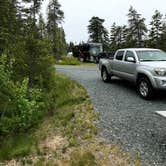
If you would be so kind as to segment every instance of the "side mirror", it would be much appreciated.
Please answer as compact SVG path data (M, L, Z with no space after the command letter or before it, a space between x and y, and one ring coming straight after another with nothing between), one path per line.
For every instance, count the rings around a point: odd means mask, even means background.
M134 62L136 62L134 58L135 57L127 57L127 61L130 62L136 63Z

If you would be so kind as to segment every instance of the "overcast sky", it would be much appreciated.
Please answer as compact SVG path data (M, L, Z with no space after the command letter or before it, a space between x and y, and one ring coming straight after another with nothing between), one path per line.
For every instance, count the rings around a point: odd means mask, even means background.
M87 27L89 23L90 18L93 16L97 16L101 18L105 19L105 25L108 30L110 29L111 25L115 22L119 25L127 24L127 16L128 10L131 5L140 13L141 13L144 18L146 18L146 23L149 24L151 17L156 9L160 11L164 14L166 14L166 1L164 0L59 0L59 2L62 6L62 10L64 11L65 15L65 19L63 25L66 34L66 38L68 42L71 41L76 42L85 41L85 43L88 39ZM46 13L46 7L49 1L50 0L44 0L42 11Z

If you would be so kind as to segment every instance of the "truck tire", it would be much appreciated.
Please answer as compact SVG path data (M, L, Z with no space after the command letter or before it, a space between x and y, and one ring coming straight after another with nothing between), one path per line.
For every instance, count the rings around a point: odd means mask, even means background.
M101 70L101 75L103 82L109 82L111 79L111 77L108 73L106 68L104 66Z
M137 90L141 98L145 99L146 100L152 99L154 96L154 90L151 83L147 77L142 77L138 80L137 85Z

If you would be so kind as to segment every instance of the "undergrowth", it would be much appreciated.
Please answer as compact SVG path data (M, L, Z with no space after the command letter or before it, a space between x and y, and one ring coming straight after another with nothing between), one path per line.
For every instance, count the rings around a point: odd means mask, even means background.
M47 165L68 166L99 166L104 165L113 166L117 166L121 165L126 166L131 165L136 166L140 166L140 161L137 154L131 156L130 153L124 153L119 146L105 143L105 140L104 140L98 136L98 131L97 126L99 115L93 111L93 106L89 97L86 91L82 86L75 82L63 76L56 73L56 85L57 90L56 95L56 109L42 121L43 122L26 133L21 135L14 136L5 140L0 150L0 158L1 162L0 165L28 165L43 166Z

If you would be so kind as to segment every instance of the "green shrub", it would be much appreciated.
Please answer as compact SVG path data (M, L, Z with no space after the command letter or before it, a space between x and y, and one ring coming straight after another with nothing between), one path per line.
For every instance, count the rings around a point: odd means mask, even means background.
M64 57L60 60L55 62L57 63L55 64L66 65L80 65L81 63L79 60L73 57Z
M46 39L37 39L29 35L24 40L16 41L12 47L5 51L6 56L0 54L0 118L0 136L5 135L11 134L17 131L21 132L27 130L33 125L37 124L42 118L46 113L50 112L55 110L56 106L56 99L57 95L56 90L57 89L56 84L54 61L53 57L51 56L50 47Z
M4 56L2 56L0 60L0 100L0 136L12 133L17 131L24 130L28 129L28 128L37 123L37 122L41 117L44 112L45 109L43 99L44 94L43 94L42 90L35 88L30 88L28 87L29 79L25 78L21 83L17 82L13 82L11 79L11 72L7 71L5 68Z
M55 109L56 96L55 77L55 72L54 63L55 61L52 55L50 42L46 39L36 39L34 36L28 35L24 41L20 40L10 52L10 56L8 57L14 57L12 72L13 70L12 79L15 82L21 82L25 79L23 78L27 78L29 79L28 86L29 88L36 89L41 89L44 95L43 94L43 99L46 110L51 111Z
M54 61L53 57L51 56L50 47L47 40L43 39L37 39L30 35L23 40L17 40L14 46L5 51L7 56L0 56L0 99L0 136L3 135L10 134L16 131L23 131L29 129L33 125L37 124L46 112L55 110L56 104L56 86L55 70L53 65Z

